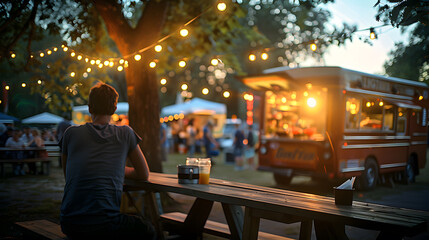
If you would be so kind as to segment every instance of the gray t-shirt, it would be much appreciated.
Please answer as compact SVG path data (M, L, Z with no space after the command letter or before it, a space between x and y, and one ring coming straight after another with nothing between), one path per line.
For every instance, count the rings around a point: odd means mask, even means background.
M95 125L90 122L84 125L69 127L64 134L59 146L62 146L62 154L67 155L66 172L66 182L61 209L61 221L64 222L78 224L101 224L113 220L120 212L120 206L124 177L124 171L126 159L129 152L135 149L141 139L129 126L101 125Z

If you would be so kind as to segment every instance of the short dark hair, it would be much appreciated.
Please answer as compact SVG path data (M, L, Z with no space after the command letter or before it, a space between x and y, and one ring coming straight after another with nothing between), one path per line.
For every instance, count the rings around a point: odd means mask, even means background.
M111 86L102 82L98 82L96 85L91 88L89 95L89 110L91 114L104 115L113 115L116 110L118 99L118 94L116 90Z

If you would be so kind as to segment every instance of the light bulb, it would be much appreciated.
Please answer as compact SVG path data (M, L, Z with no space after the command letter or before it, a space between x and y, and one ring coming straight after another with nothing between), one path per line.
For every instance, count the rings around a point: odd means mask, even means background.
M256 59L256 55L252 53L253 54L250 54L248 58L249 58L250 61L255 61Z
M185 28L184 28L180 30L180 34L182 37L186 37L189 33L189 31Z
M160 45L156 45L154 48L155 51L157 52L161 52L162 50L162 46Z
M134 57L135 61L140 61L141 59L141 55L140 54L136 54Z

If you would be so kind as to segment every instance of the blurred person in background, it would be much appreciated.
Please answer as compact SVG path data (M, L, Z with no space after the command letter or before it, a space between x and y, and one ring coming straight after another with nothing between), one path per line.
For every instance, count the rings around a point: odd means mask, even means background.
M30 130L31 130L30 127L26 126L24 126L23 129L23 133L21 137L21 140L25 142L26 144L27 147L32 140L33 140L33 136Z
M169 147L168 132L168 127L166 123L164 122L160 124L160 132L161 150L161 158L163 162L166 162L169 151Z
M196 135L197 135L196 129L194 125L195 119L193 118L191 118L188 123L188 125L186 129L187 137L186 143L187 145L188 151L188 155L189 157L193 157L195 152Z
M240 129L240 125L239 124L235 124L235 132L234 136L233 149L235 160L235 170L239 171L244 169L244 161L243 157L244 149L244 144L243 142L245 138L244 135L243 131Z
M45 147L44 142L40 135L41 135L39 130L35 128L31 129L31 131L33 138L27 145L28 147L37 148L41 148ZM47 155L46 151L40 151L40 154L38 155L37 156L36 151L28 151L26 157L30 158L41 157L47 157ZM36 169L37 171L36 164L37 163L27 163L27 165L29 169L29 173L32 174L37 174Z
M203 140L205 148L206 153L206 157L211 159L211 162L213 166L215 163L213 159L213 154L215 149L218 148L219 144L218 143L213 136L213 122L210 120L209 120L203 129Z
M255 162L254 164L255 150L255 138L252 125L249 125L248 127L248 131L246 139L247 139L247 144L245 148L244 155L250 168L255 169L256 167Z
M9 137L5 145L6 147L15 148L24 148L27 144L20 138L20 134L19 130L15 129L14 128L12 135L12 137ZM17 175L25 175L24 164L22 163L14 163L13 166L14 174ZM10 158L19 160L24 158L24 151L9 151L8 156Z

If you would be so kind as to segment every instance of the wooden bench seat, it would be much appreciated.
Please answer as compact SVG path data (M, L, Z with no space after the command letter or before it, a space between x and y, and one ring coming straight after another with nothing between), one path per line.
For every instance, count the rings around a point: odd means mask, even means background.
M224 238L231 239L231 234L228 225L223 223L218 222L209 220L207 220L204 227L204 232L208 234ZM166 230L168 230L170 226L179 226L183 224L185 220L187 215L183 213L179 212L172 212L166 213L161 215L161 220L164 225ZM270 240L293 240L289 238L268 233L263 232L259 232L258 239L265 240L263 239Z
M23 232L23 235L24 239L33 239L48 240L46 239L53 240L61 240L66 239L66 236L62 233L60 225L57 224L47 220L33 220L35 221L16 222L15 225L19 227Z
M50 164L51 160L48 158L26 158L24 159L0 159L0 173L1 177L5 177L4 164L8 164L25 163L34 163L41 162L42 166L42 173L45 173L45 167L46 169L46 174L49 175L50 171Z

